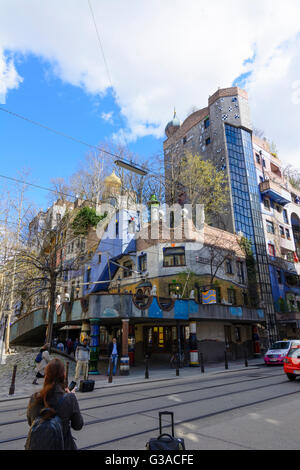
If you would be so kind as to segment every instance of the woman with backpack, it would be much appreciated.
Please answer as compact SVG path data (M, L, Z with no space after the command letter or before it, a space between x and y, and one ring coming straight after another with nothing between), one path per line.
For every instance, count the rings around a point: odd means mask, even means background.
M49 349L49 344L45 344L40 350L35 360L36 366L35 370L36 374L36 376L33 382L31 382L35 385L38 385L37 379L40 378L44 378L44 372L45 368L50 361L51 360L48 349Z
M76 450L77 448L71 433L71 428L78 431L82 429L83 425L83 420L75 394L65 387L65 372L64 363L59 359L53 359L47 366L45 370L44 386L41 391L32 395L30 399L27 411L27 416L28 424L31 426L25 447L26 450Z

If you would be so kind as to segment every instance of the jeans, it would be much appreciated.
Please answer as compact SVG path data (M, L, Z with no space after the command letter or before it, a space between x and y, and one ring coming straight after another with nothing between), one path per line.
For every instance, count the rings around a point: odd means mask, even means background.
M111 355L111 358L113 366L113 375L117 374L116 373L116 371L117 365L118 355ZM109 361L108 374L109 375L110 373L110 363Z

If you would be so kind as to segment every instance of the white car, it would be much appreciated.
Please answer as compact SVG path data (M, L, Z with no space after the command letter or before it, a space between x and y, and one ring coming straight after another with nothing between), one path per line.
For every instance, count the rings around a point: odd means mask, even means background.
M299 347L300 345L300 340L282 340L284 341L279 341L275 342L272 346L266 353L264 357L264 360L266 365L277 364L283 364L283 361L291 347Z

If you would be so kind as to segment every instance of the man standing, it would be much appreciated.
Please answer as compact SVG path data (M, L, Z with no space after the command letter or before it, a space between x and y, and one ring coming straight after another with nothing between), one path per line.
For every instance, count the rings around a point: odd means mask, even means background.
M114 337L112 341L109 345L108 352L109 352L109 356L112 361L113 367L113 375L117 374L116 373L117 363L119 352L119 346L117 343L116 337L115 339ZM110 373L110 362L109 364L108 371L108 376Z
M88 371L90 356L90 349L88 345L88 338L84 338L83 342L78 345L76 349L75 355L75 359L77 363L76 365L75 378L75 382L77 382L81 374L83 375L85 381L88 377Z

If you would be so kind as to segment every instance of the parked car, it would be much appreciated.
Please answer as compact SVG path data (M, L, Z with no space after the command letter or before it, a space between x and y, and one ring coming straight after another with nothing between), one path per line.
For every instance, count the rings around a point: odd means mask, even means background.
M292 381L296 380L296 379L299 374L300 377L300 345L297 346L299 347L293 347L289 350L285 359L284 360L284 371L286 374L289 380Z
M279 364L283 364L284 360L284 359L287 355L291 347L295 347L300 346L300 340L285 340L283 341L279 341L275 342L272 346L266 353L264 356L264 360L266 365Z

